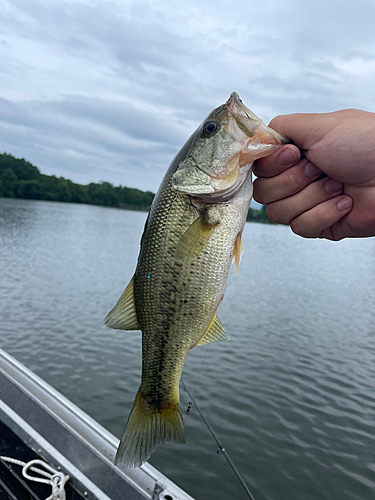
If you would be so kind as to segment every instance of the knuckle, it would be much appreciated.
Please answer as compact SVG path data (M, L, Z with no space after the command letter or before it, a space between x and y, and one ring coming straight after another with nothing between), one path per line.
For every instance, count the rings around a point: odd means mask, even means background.
M328 208L333 205L332 204L327 202L328 203L323 203L319 204L316 208L316 224L320 226L323 230L331 226L333 222L337 222L334 220L332 220L333 216L332 212Z
M304 187L304 183L303 183L300 175L298 175L299 171L293 168L292 168L285 172L285 189L289 192L287 193L293 194L298 192Z

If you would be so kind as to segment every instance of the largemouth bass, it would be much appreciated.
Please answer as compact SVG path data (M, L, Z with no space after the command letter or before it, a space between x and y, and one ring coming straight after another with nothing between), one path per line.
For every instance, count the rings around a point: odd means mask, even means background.
M206 343L229 339L216 313L223 296L231 263L234 258L237 273L242 250L241 237L252 194L252 181L251 166L255 159L271 154L287 140L266 126L244 105L237 94L233 92L227 102L212 111L188 140L173 160L154 199L144 230L135 274L115 306L105 318L105 326L118 329L142 331L142 379L117 452L115 463L124 466L139 466L147 460L157 445L166 442L185 443L183 424L179 408L179 382L186 358L192 348Z

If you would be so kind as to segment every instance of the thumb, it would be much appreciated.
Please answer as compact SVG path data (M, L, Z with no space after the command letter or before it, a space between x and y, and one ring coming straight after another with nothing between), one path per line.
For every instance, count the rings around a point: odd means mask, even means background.
M268 125L282 135L290 140L301 149L307 150L323 138L326 133L331 129L334 124L335 120L332 113L297 113L295 114L281 115L274 117Z

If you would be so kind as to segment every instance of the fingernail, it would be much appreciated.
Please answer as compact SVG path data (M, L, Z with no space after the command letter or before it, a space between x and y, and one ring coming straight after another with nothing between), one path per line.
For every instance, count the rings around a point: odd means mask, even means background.
M327 193L331 194L342 191L343 188L343 184L342 183L332 179L329 179L326 183L325 181L324 187Z
M286 166L291 165L297 162L298 160L298 154L294 149L288 148L284 150L283 150L279 156L278 160L281 165Z
M353 203L351 198L349 197L343 197L345 198L341 198L337 203L337 208L342 211L344 211L350 208L351 208Z
M321 171L317 166L310 162L309 162L304 166L305 175L310 178L316 177L319 174L321 174Z

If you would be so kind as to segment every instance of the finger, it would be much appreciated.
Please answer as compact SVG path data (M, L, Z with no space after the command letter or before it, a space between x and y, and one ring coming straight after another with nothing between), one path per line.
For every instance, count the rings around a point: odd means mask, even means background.
M321 234L327 234L323 232L335 224L346 215L349 213L353 205L353 200L349 196L343 195L324 202L305 212L292 220L290 226L293 232L301 236L308 238L314 238L321 237Z
M322 172L313 164L309 162L305 159L300 161L297 165L286 170L277 176L269 178L257 178L254 182L254 190L253 197L257 202L268 205L268 204L291 196L299 192L320 176Z
M288 225L294 219L305 212L309 211L316 206L332 198L342 194L344 187L342 183L325 177L314 182L298 193L288 198L285 198L274 203L269 204L267 208L267 214L270 220L277 223Z
M260 159L254 162L253 169L254 174L259 177L272 177L279 174L288 168L296 164L300 159L300 151L296 146L289 144L283 146L271 155Z

